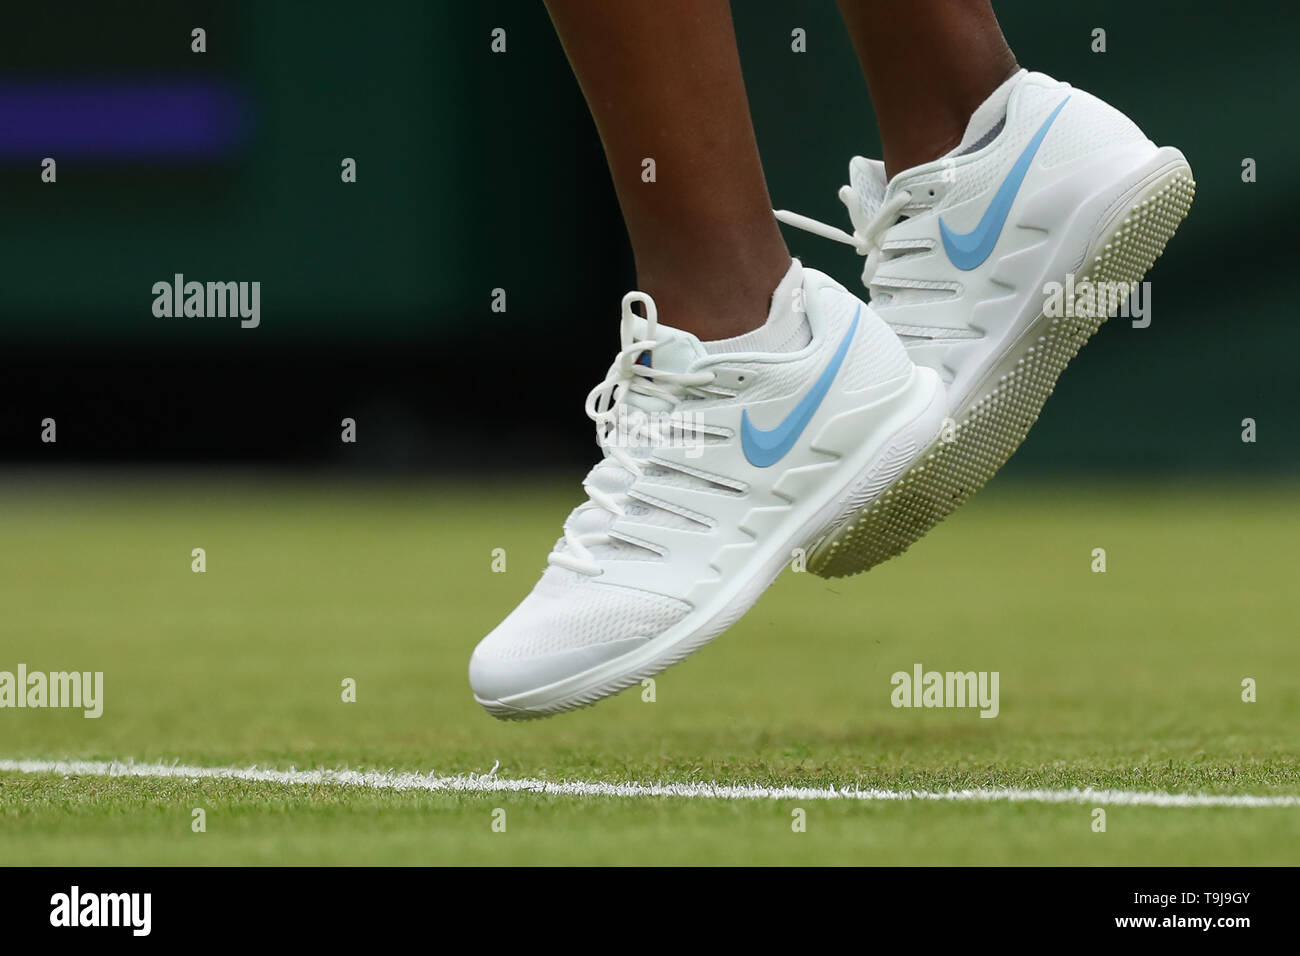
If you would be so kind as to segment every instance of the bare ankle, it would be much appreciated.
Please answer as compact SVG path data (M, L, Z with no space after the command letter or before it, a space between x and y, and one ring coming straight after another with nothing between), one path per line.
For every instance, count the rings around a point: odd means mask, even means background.
M773 293L789 269L792 260L782 245L780 250L766 256L764 261L747 259L700 269L706 263L695 263L689 268L638 267L638 287L654 297L661 322L691 333L705 341L734 337L761 327L767 321Z

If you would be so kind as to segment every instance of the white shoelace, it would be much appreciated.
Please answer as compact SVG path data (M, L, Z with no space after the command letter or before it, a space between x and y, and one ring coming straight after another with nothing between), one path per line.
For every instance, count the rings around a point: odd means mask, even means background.
M675 372L637 363L642 353L649 353L665 343L656 341L658 311L651 295L633 290L622 299L621 348L603 381L590 391L585 402L586 413L597 426L597 440L605 456L592 474L603 468L618 468L630 473L634 479L643 473L643 464L624 447L644 440L651 448L663 439L659 425L651 423L644 411L627 403L631 395L648 396L676 406L688 393L715 380L714 372ZM591 545L605 544L611 540L608 530L577 533L570 525L577 516L600 508L615 518L623 516L630 496L624 491L612 494L594 485L589 478L583 484L589 500L576 508L564 525L563 550L557 548L549 556L547 561L593 577L603 572L590 550ZM638 301L645 307L646 336L638 338L635 329L638 318L631 308Z
M882 238L885 232L897 222L902 210L911 202L911 193L902 189L879 208L873 216L868 217L858 193L848 184L838 190L838 197L847 209L855 231L851 234L841 229L788 210L773 210L779 221L819 236L853 246L859 254L866 257L863 276L864 283L869 283L873 277L883 252Z

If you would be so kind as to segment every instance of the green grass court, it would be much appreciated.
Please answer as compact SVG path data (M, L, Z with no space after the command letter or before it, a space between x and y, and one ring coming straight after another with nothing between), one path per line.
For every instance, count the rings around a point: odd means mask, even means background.
M997 483L901 558L858 578L830 582L788 572L731 633L658 679L653 704L632 690L595 708L534 723L498 724L475 705L465 680L469 650L532 586L563 517L581 495L577 485L308 482L279 479L9 478L0 487L0 669L104 671L104 716L93 721L71 710L0 710L0 759L131 759L207 766L321 767L482 774L499 761L498 776L613 782L696 781L927 790L1085 787L1209 794L1300 794L1300 648L1295 601L1300 492L1282 484ZM1300 860L1300 808L1107 808L1107 832L1094 833L1088 804L739 801L366 791L340 787L0 773L0 860L12 864L840 863L867 864L1293 864ZM1000 672L1000 715L891 707L889 675L919 662L927 669ZM193 808L206 809L207 833L190 832ZM191 550L206 549L207 573L191 572ZM791 832L794 807L807 810L807 832ZM505 548L507 572L492 573L492 549ZM1096 547L1106 548L1107 573L1090 571ZM1245 677L1257 680L1257 702L1240 700ZM356 679L357 702L341 701L343 679ZM492 832L493 809L506 810L506 833Z

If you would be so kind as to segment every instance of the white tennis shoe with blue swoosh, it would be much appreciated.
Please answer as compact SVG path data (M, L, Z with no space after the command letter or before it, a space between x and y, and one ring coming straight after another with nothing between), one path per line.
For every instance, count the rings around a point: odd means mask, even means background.
M1039 73L1019 72L974 115L964 141L948 156L887 178L882 162L856 157L850 162L850 184L839 191L854 226L852 234L784 210L776 213L786 223L854 246L866 259L862 278L874 309L895 330L915 363L939 371L947 387L949 420L940 437L897 486L825 540L810 557L809 569L826 576L852 575L900 553L980 488L1019 447L1069 360L1139 283L1188 211L1195 190L1190 167L1180 150L1155 145L1123 114L1096 97Z
M947 406L938 374L913 364L892 331L860 300L825 275L804 268L801 286L794 282L811 339L803 349L766 353L711 350L693 335L659 323L653 300L641 292L624 297L620 350L604 381L588 396L587 413L595 420L603 457L583 481L589 499L571 512L540 580L523 602L474 649L468 674L475 697L490 713L503 718L540 717L589 704L652 676L709 642L741 618L785 566L796 563L893 485L939 432Z

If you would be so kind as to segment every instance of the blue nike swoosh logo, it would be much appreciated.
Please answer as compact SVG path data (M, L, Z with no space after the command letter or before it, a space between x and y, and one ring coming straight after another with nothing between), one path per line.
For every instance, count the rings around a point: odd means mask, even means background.
M973 230L964 234L953 231L940 219L940 229L943 246L952 264L962 271L970 271L981 265L991 254L999 238L1009 212L1034 156L1055 119L1070 98L1068 95L1050 114L1029 142L1002 183L982 218Z
M781 460L792 448L814 415L830 388L845 358L859 322L861 306L859 306L853 320L826 369L799 402L779 424L771 429L759 429L751 421L746 410L742 413L741 430L742 449L747 460L756 467L766 468Z

